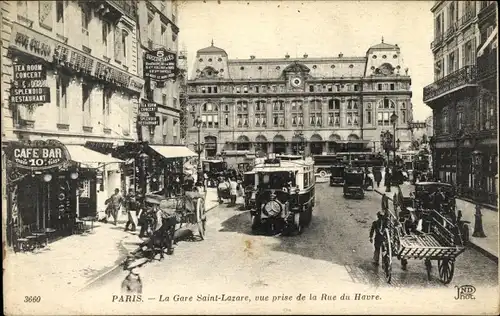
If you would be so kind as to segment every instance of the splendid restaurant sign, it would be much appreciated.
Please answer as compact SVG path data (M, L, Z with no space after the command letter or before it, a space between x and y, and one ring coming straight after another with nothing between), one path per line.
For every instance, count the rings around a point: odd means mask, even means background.
M13 167L32 170L44 170L67 165L71 158L70 155L65 146L60 142L56 140L48 140L46 141L40 140L35 141L21 142L14 142L10 143L5 150L6 156Z

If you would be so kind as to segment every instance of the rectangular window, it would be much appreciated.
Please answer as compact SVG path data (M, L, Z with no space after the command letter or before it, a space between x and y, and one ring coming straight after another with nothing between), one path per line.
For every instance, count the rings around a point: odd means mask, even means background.
M463 113L459 111L457 114L457 130L460 131L463 127L462 117Z
M236 93L240 93L241 91L240 92L240 87L236 87Z
M224 122L225 126L229 126L229 116L228 114L224 114Z
M52 30L53 24L52 9L53 11L53 2L51 1L39 1L39 23L41 26L49 29Z
M212 93L212 87L208 86L210 87L207 87L208 93Z
M314 85L309 85L309 92L314 92Z
M64 10L65 8L64 1L56 1L56 22L59 23L64 23Z
M111 112L110 109L110 97L113 91L108 88L104 88L102 94L102 103L103 109L102 107L103 119L103 126L107 128L108 124L110 117Z
M378 90L381 91L383 86L383 85L379 83L378 86Z
M333 86L332 85L328 85L328 91L331 92L333 91Z
M162 104L166 106L167 104L167 96L166 94L162 94Z
M372 113L371 111L367 111L366 114L366 123L368 124L372 124Z
M167 45L167 33L166 35L167 27L163 24L161 25L160 44L164 47L168 46Z
M258 93L259 93L259 86L256 86L255 88L255 92Z
M69 80L61 76L58 76L56 82L56 105L58 108L58 124L68 124L69 119L68 115L67 104L68 106L67 97L67 88L69 84Z
M90 115L91 113L91 99L90 101L92 87L91 85L87 83L83 83L82 86L82 108L83 120L82 125L88 127L92 126L91 125Z
M123 64L125 65L127 64L128 52L128 32L124 30L123 29L121 38L122 42L123 58Z
M359 87L356 83L354 86L354 91L358 91L359 89Z
M390 90L395 90L395 85L396 84L392 83L390 85Z

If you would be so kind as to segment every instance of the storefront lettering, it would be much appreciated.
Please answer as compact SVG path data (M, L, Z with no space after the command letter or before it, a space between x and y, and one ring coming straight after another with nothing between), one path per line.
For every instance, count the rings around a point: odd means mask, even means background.
M55 140L50 140L46 141L20 142L10 143L6 150L7 158L16 166L22 168L27 168L35 170L41 170L53 168L62 165L70 160L69 154L63 144Z
M23 48L27 51L34 53L39 56L46 57L50 57L52 49L49 45L38 40L34 38L30 38L29 36L22 33L18 32L15 38L15 44Z

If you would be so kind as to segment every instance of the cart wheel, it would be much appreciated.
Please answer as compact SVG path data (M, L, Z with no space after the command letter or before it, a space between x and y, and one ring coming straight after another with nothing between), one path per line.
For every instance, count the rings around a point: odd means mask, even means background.
M198 200L197 198L197 208L196 206L197 214L196 219L200 238L203 240L205 239L205 233L206 229L205 224L206 223L205 210L203 199L199 198Z
M428 280L430 281L432 277L431 273L432 267L431 261L426 259L425 261L424 261L427 273Z
M438 261L438 265L439 275L440 279L443 284L449 284L451 281L453 277L454 273L454 260L447 259L443 259Z
M391 241L390 234L388 230L389 229L385 229L385 239L383 243L383 247L384 247L383 251L382 260L383 267L387 283L390 283L392 278L392 254Z

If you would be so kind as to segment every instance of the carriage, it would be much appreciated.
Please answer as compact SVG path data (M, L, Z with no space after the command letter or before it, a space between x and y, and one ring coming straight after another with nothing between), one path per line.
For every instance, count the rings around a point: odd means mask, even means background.
M312 159L301 160L283 161L276 159L268 159L262 164L257 165L254 169L255 175L255 182L254 186L255 194L255 202L250 209L252 232L260 232L264 227L273 232L296 232L300 234L305 226L309 224L312 218L312 213L315 202L315 184L314 163Z
M364 198L365 177L365 173L361 170L357 169L351 169L353 168L344 170L344 176L343 193L344 197L357 197Z
M219 177L224 174L225 170L227 170L227 164L225 161L221 160L207 160L203 161L203 171L207 176L207 186L210 187L217 187Z
M454 264L456 259L465 249L462 221L455 215L454 195L449 195L438 205L429 202L428 196L443 191L450 193L453 188L448 184L432 182L433 183L423 183L416 186L415 198L408 199L403 197L400 188L394 198L394 213L389 210L387 196L382 197L382 207L386 215L386 224L383 233L384 238L382 246L382 264L387 282L391 283L392 273L392 260L394 256L400 260L404 270L408 259L424 260L428 278L431 281L431 260L437 260L439 277L442 283L447 284L451 282L454 274Z
M342 185L344 181L344 174L345 166L340 164L336 165L334 165L330 167L330 186L338 185Z
M152 227L152 232L149 240L142 244L154 253L160 253L163 257L163 252L166 248L168 254L173 252L174 235L177 230L187 227L187 225L191 225L190 230L198 232L198 236L202 241L205 237L206 220L205 207L205 194L196 192L186 192L182 195L174 198L167 198L163 196L155 194L149 194L144 197L145 209L150 215Z

